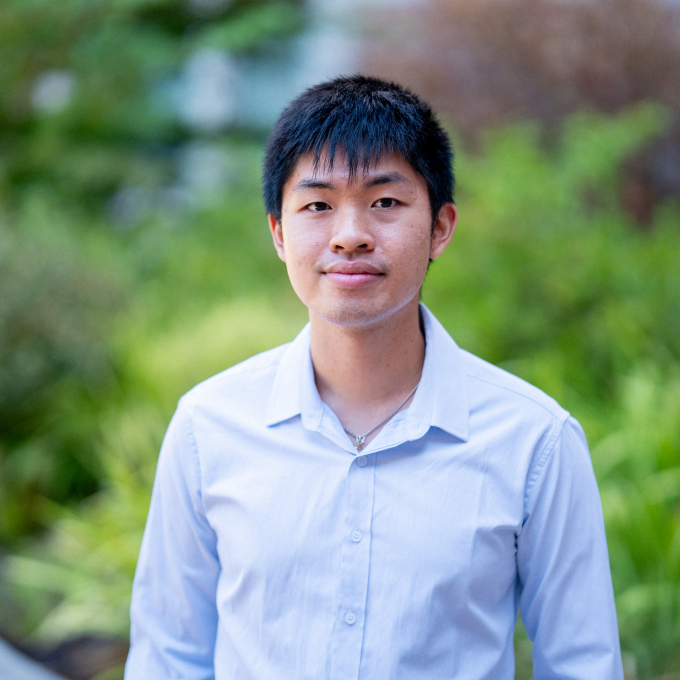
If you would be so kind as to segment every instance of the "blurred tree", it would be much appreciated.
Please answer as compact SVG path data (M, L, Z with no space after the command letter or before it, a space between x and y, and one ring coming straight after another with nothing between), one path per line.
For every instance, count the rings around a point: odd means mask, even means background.
M371 41L366 56L367 70L407 83L433 103L468 140L477 138L480 131L489 126L528 118L543 121L550 130L570 112L584 109L612 113L640 100L664 103L680 121L680 5L660 0L590 0L586 2L555 0L430 0L392 15L387 22L382 14L369 24L383 39ZM650 225L655 205L671 197L680 202L680 137L671 130L667 136L655 141L623 165L622 204L640 225Z
M41 499L46 497L63 503L97 491L101 469L92 451L92 439L96 430L96 400L113 384L113 368L108 353L111 328L127 297L122 277L100 257L97 262L88 261L92 244L81 234L73 233L53 219L48 222L34 214L34 223L0 227L0 542L7 542L39 527L43 509Z
M680 7L657 0L592 0L587 2L552 0L429 0L415 9L402 10L403 25L398 18L372 26L377 31L380 25L385 40L373 42L367 57L367 67L411 84L431 100L437 110L446 114L458 130L471 133L493 124L527 118L555 122L574 110L592 109L612 113L640 100L657 101L680 113ZM399 50L392 49L399 39Z
M239 55L257 50L264 42L291 34L299 27L302 18L296 0L273 2L266 0L66 0L56 3L45 0L7 0L0 5L0 182L6 190L44 181L83 205L97 208L121 184L159 185L168 179L172 148L192 134L179 115L182 109L181 69L188 57L201 49Z
M0 4L0 357L0 546L40 528L45 516L45 499L69 504L97 491L106 472L94 452L101 407L121 394L111 343L130 298L130 276L145 277L151 264L139 255L127 258L122 238L103 228L110 210L125 222L155 190L166 214L187 206L174 199L178 160L188 156L203 174L214 175L223 159L218 149L197 142L208 137L214 146L237 126L229 99L230 58L255 54L298 30L302 20L299 3L261 0L6 0Z

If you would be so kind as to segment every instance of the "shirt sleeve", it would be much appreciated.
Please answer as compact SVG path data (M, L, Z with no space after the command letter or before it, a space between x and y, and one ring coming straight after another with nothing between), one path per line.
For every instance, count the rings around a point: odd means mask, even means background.
M518 538L517 552L520 592L520 611L528 635L533 641L534 676L536 680L623 680L618 630L601 504L584 433L577 421L569 417L551 446L536 459L527 486L524 523Z
M131 646L125 670L125 680L173 679L192 680L206 680L214 677L214 650L217 625L216 590L219 571L215 534L207 521L202 502L199 459L187 411L181 402L170 424L162 445L148 517L133 586L131 610Z

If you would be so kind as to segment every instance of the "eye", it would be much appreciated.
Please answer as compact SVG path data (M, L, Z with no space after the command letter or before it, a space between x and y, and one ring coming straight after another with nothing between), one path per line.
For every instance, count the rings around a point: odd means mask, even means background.
M305 208L313 212L320 212L325 211L330 209L330 207L327 203L319 201L310 203Z
M392 198L379 198L374 204L376 207L384 209L395 207L398 203L396 199Z

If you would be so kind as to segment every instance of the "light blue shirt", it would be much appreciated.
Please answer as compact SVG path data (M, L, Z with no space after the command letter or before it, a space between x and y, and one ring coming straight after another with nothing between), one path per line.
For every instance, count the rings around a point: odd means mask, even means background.
M506 680L514 678L513 634L518 608L533 643L535 680L622 680L619 640L600 500L583 431L570 415L538 389L458 348L433 315L422 306L427 350L420 385L409 408L396 415L359 456L332 410L321 401L314 383L309 326L291 343L260 354L198 385L182 398L163 442L148 520L133 588L131 649L126 668L126 680L198 679L237 680Z

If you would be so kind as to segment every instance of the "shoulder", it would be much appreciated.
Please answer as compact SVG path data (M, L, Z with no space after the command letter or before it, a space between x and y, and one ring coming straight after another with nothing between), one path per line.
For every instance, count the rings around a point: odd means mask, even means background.
M436 369L431 369L435 375L433 383L441 387L440 398L460 409L467 406L471 419L476 417L475 425L484 429L491 427L496 432L500 424L520 426L529 422L547 424L564 421L569 414L553 399L536 387L498 367L460 348L433 314L423 306L423 311L428 339Z
M196 407L225 406L241 407L249 402L262 403L262 399L269 393L273 384L280 361L290 342L249 358L209 378L195 386L180 399L180 406L193 411Z
M572 470L589 468L590 464L588 449L583 431L577 421L554 399L535 386L467 352L461 350L463 361L467 371L467 383L471 432L482 442L485 450L491 449L502 454L503 460L511 460L523 481L525 509L529 497L548 461L559 459L555 464ZM504 473L508 474L508 468L503 466Z
M506 404L509 409L520 408L524 411L546 419L563 421L569 416L568 412L563 408L551 397L538 388L518 377L464 350L460 350L468 379L468 387L474 400L484 403L493 402Z
M570 414L551 397L538 388L498 367L491 364L465 351L461 351L463 363L465 367L471 433L476 434L478 440L493 444L512 455L513 460L523 460L529 469L538 470L561 436L566 423L571 420Z

